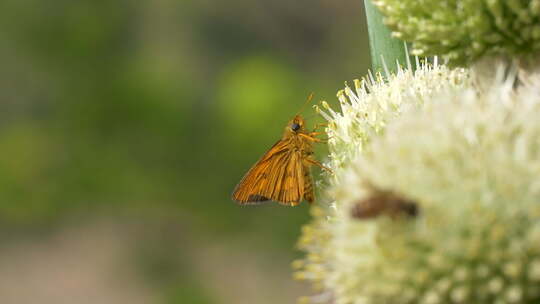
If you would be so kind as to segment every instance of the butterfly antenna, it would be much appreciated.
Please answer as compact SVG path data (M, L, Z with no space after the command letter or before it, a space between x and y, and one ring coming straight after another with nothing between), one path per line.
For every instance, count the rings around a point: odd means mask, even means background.
M301 113L305 108L308 103L313 99L314 94L315 93L311 92L308 97L306 101L297 114L297 115Z

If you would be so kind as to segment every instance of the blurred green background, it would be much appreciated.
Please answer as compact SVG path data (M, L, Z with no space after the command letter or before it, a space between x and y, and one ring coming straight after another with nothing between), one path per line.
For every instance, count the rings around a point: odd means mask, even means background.
M230 201L230 193L243 174L280 136L287 121L300 109L310 91L315 93L315 100L335 101L335 92L348 80L363 76L369 64L366 28L361 0L330 1L246 0L217 1L161 0L148 1L62 0L4 0L0 2L0 224L0 292L3 304L50 303L192 303L196 304L293 303L297 297L310 292L306 286L291 279L290 261L301 254L294 249L302 225L310 219L306 203L292 209L271 203L256 207L241 207ZM310 126L322 121L309 107L304 113ZM324 158L324 149L318 152L318 159Z

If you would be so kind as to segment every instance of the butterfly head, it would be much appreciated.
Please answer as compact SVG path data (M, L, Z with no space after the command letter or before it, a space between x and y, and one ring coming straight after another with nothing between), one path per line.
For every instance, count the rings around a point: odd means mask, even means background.
M304 120L300 115L296 115L290 122L287 127L288 128L293 132L298 133L304 130Z

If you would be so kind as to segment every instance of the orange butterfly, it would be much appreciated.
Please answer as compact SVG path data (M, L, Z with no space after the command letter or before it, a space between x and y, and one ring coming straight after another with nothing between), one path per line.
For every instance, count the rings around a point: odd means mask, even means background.
M312 144L323 141L315 137L321 132L308 132L305 128L305 121L300 115L296 115L287 125L281 140L275 143L247 173L236 187L231 198L241 204L255 204L270 200L289 206L295 206L305 200L312 204L314 197L310 168L313 164L331 172L331 170L313 159L313 151ZM311 101L311 94L307 101Z

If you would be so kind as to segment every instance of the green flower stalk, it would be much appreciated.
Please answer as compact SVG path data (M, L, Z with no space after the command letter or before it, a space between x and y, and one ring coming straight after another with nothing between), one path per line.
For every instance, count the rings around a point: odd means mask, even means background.
M413 47L412 54L423 56L439 55L453 64L460 65L467 65L485 56L494 56L528 61L538 56L540 51L540 0L453 0L449 1L429 0L420 1L416 0L377 0L373 2L385 16L385 22L392 30L395 37L411 43Z
M380 12L374 5L372 0L364 0L364 5L366 14L366 18L368 26L369 44L371 52L372 67L373 71L378 72L395 73L400 65L404 66L407 60L408 55L406 45L400 40L392 37L392 34L390 30L383 22L383 18ZM385 60L389 62L389 65L386 65Z

